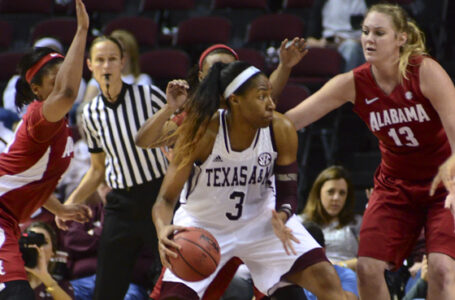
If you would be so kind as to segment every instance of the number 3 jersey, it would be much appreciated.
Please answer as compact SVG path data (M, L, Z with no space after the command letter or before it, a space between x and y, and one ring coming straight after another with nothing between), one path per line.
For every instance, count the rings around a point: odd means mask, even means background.
M407 73L408 79L403 79L403 84L396 86L392 92L388 95L379 87L374 78L369 63L365 63L354 70L356 94L354 110L368 126L371 131L379 140L379 146L382 157L380 168L383 173L387 175L407 180L431 180L436 174L439 166L447 159L451 152L449 143L438 114L428 99L424 97L420 89L419 69L424 56L416 56L411 58ZM449 102L452 99L444 99Z
M199 165L195 164L193 171L181 194L181 205L179 209L183 210L190 216L197 220L201 226L222 229L235 224L240 226L245 222L253 219L266 211L270 212L275 206L275 198L273 168L277 155L272 142L272 133L270 127L258 129L250 146L239 153L231 149L225 110L219 110L220 122L217 136L211 153L205 161Z

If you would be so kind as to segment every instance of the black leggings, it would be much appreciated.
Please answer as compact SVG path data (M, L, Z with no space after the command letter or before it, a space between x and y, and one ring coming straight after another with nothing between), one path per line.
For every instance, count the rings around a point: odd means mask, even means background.
M29 285L28 281L24 280L14 280L16 281L11 281L3 283L0 283L0 300L34 300L35 296L33 290Z

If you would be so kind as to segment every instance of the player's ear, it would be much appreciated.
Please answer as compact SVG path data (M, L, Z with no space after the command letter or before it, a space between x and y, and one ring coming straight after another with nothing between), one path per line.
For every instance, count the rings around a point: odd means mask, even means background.
M232 96L231 94L227 100L227 103L228 101L230 105L238 105L240 102L240 100L238 96L234 94L232 94Z

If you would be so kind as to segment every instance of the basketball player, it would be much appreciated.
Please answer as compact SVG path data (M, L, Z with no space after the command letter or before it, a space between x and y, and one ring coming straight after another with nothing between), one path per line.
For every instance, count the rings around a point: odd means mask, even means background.
M423 34L414 22L410 21L401 7L387 4L380 4L371 7L363 23L361 40L366 63L350 72L336 76L318 91L286 114L298 128L304 127L345 103L352 102L356 113L363 119L371 131L379 140L382 160L375 174L374 187L364 216L360 233L359 256L357 268L359 279L359 291L362 299L390 299L383 273L387 269L398 269L409 254L424 225L425 231L426 248L429 254L429 299L455 299L455 238L454 221L450 211L443 207L447 194L443 188L437 189L433 196L429 196L432 179L437 172L438 166L448 158L455 145L455 87L447 74L440 65L426 54Z
M176 130L183 120L185 112L180 113L171 118L172 115L179 111L187 99L195 90L200 82L208 73L213 64L217 62L230 63L239 59L238 54L231 48L223 44L216 44L206 49L200 56L196 69L191 71L188 80L174 80L168 83L167 90L167 96L168 103L158 112L146 121L139 131L136 138L136 143L139 147L150 148L173 144L176 140L165 139ZM302 38L295 38L291 41L283 40L280 47L280 63L270 76L270 80L273 88L272 98L277 100L287 82L292 69L306 54L305 45L305 40ZM224 108L224 102L220 105Z
M305 230L294 214L296 204L297 136L293 125L280 114L274 112L275 106L271 96L271 85L265 75L256 68L243 61L228 64L216 63L202 82L188 104L188 115L175 134L178 135L175 152L152 213L158 236L161 261L167 269L164 275L160 299L172 297L180 299L199 299L217 272L200 282L186 282L178 278L169 270L170 266L167 256L178 257L174 249L179 247L168 237L175 231L190 226L205 228L215 236L220 245L221 258L218 270L232 257L239 257L249 268L256 287L264 294L271 295L279 287L294 283L314 291L319 299L341 299L342 291L340 283L333 268L320 247ZM221 97L226 100L228 109L218 111ZM181 206L176 212L172 225L173 210L180 195ZM271 180L276 175L276 196ZM186 181L185 189L181 192Z
M64 206L55 198L51 196L61 176L67 168L73 155L73 144L66 116L76 99L82 75L82 69L89 19L82 0L76 0L77 30L66 57L49 48L37 48L24 56L19 65L21 75L16 85L16 105L30 104L27 111L17 129L13 140L0 156L0 299L35 299L33 291L29 285L18 243L20 232L18 224L27 220L34 211L43 205L49 210L64 220L86 221L90 213L88 207L79 204Z

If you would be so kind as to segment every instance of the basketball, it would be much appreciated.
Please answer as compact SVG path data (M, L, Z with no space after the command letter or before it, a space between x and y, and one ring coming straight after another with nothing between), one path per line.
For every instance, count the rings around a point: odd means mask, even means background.
M168 257L168 258L172 266L171 271L178 277L186 281L199 281L204 279L211 275L217 268L220 258L220 249L217 241L211 233L201 228L190 227L185 230L177 232L172 239L182 247L181 250L177 250L178 258Z

